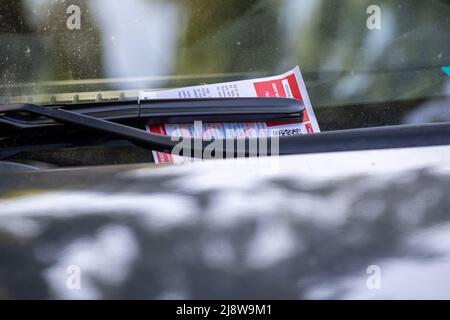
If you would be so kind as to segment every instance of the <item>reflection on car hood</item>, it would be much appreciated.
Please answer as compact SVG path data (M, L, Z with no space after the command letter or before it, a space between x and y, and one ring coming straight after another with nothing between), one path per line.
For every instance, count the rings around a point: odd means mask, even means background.
M410 165L408 156L395 169L387 170L390 155L400 155L401 151L382 153L365 153L372 161L363 161L360 154L316 156L258 160L218 161L158 169L120 170L94 182L85 175L87 184L36 192L14 189L14 182L6 177L0 185L3 196L0 200L0 298L7 298L176 298L343 298L450 298L450 279L445 276L450 270L450 222L449 171L437 163L417 166ZM71 284L74 270L80 270L80 289L75 291ZM419 150L425 160L427 152L449 156L447 149L435 148L428 151ZM324 169L320 173L313 163L320 165ZM39 184L39 176L33 176L35 185ZM70 175L62 170L61 177Z

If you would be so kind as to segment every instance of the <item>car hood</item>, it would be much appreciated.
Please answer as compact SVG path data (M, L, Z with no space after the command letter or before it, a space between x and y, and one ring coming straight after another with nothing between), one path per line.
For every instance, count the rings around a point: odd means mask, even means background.
M350 299L373 298L450 298L450 281L444 275L450 271L450 200L448 188L450 184L449 147L421 148L336 153L253 159L199 162L177 166L158 167L145 165L85 168L6 174L0 180L0 298L61 298L65 299L132 298L188 299L195 298L300 298L315 299L329 298ZM74 269L80 272L80 287L70 287Z

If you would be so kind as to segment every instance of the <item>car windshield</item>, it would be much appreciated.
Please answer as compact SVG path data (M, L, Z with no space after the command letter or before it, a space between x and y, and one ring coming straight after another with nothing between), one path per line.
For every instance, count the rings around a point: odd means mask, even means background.
M282 73L297 65L301 68L311 100L323 130L337 128L450 120L446 97L450 91L450 78L445 72L450 64L450 2L445 0L422 1L402 0L379 0L375 6L368 0L217 0L213 1L195 0L89 0L3 0L0 9L0 98L2 103L33 101L39 103L136 97L140 89L157 89L252 78ZM348 113L337 107L348 107Z

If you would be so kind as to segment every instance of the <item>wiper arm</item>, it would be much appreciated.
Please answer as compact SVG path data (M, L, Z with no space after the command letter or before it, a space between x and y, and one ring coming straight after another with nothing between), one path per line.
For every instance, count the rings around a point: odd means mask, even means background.
M139 120L152 120L161 123L187 123L196 121L213 122L249 122L295 120L299 121L303 120L304 105L299 100L282 98L230 98L228 99L200 99L178 100L147 100L139 102L137 107L132 103L118 103L114 105L99 105L95 108L88 109L73 105L71 110L68 106L50 107L31 104L24 104L0 106L0 122L20 129L47 126L52 124L48 119L111 134L128 140L138 145L155 151L170 152L180 141L173 141L171 137L153 134L143 130L113 122L104 119L126 119L135 117ZM183 138L185 145L189 145L187 157L196 154L203 154L203 149L211 142L197 140L189 138ZM248 143L239 146L236 139L231 139L236 147L233 151L235 155L249 155ZM48 118L31 120L26 118L29 113ZM224 145L230 146L225 141Z
M436 123L432 124L404 125L331 131L309 135L303 135L280 137L278 154L280 155L367 150L432 146L450 145L450 123ZM116 123L59 107L50 107L28 104L0 106L0 122L9 122L8 117L9 113L25 112L44 116L62 122L111 134L128 140L136 144L155 151L170 152L180 142L172 141L171 137L153 134L136 128ZM259 98L251 102L256 104L254 111L246 114L254 122L253 114L265 116L261 113L281 107L286 112L268 113L276 119L297 117L303 110L304 106L298 100L270 98ZM217 147L216 151L228 156L231 155L226 147L233 146L233 156L259 155L251 152L249 146L255 145L253 139L247 139L242 143L238 143L238 139L224 140L216 146L224 146L221 150ZM202 155L204 150L212 142L187 138L182 138L185 146L189 146L182 155L187 156ZM185 116L183 119L199 120L210 117L223 121L223 116L227 116L225 109L223 114L189 114L190 106L174 118L178 120L178 116ZM267 139L267 151L271 150L271 139ZM259 108L258 103L263 103L266 107ZM224 107L219 102L219 107Z

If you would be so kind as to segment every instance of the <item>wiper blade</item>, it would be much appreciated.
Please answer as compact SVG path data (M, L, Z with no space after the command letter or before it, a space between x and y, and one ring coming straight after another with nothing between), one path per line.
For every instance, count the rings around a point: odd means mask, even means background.
M124 120L140 122L148 124L191 123L195 121L210 122L250 122L281 121L295 119L301 121L303 117L304 105L299 100L279 98L229 98L221 99L212 98L206 99L152 100L141 100L115 101L63 104L57 106L49 105L44 108L75 112L82 115L115 122ZM40 128L61 124L53 117L36 117L36 115L45 116L36 111L32 112L24 109L31 104L0 106L0 124L2 123L19 129Z
M155 151L170 152L179 142L168 136L158 135L133 127L106 120L109 119L126 119L135 117L139 120L156 120L160 123L187 123L196 121L213 122L242 122L283 121L290 120L303 121L304 104L296 99L278 98L229 98L225 99L152 100L141 101L137 106L132 103L118 103L114 105L103 105L97 104L95 108L82 108L75 106L64 106L52 107L30 104L6 105L0 106L0 122L21 129L43 127L53 124L47 119L111 134L128 140L138 145ZM188 138L183 138L185 145L190 145L185 156L202 155L205 148L210 142ZM234 155L250 155L247 144L239 145L236 139L231 139L237 146L234 150ZM29 113L48 118L29 119Z
M309 135L302 135L279 137L277 155L302 154L399 148L450 145L450 123L435 123L433 124L405 125L378 127L331 131ZM146 131L59 107L48 107L30 104L0 106L0 121L7 122L9 113L25 112L47 117L57 121L95 130L117 136L128 140L138 145L152 150L170 153L180 141L173 141L171 137L153 134ZM278 119L282 117L294 118L303 111L304 105L295 99L259 98L254 103L263 103L264 107L253 111L258 115L263 115L263 110L268 112L278 106L284 106L284 112L269 114ZM215 142L218 147L215 151L227 156L258 156L259 150L252 150L251 146L258 145L257 138L247 138L243 139L228 139ZM213 142L200 139L183 138L183 147L181 155L193 157L202 156L205 149ZM208 117L216 115L208 114L189 114L190 105L185 111L187 113L184 119L199 120L203 116ZM272 140L267 138L267 147L264 155L271 155ZM218 114L214 119L222 120L221 116L227 116L225 109L223 114ZM245 114L250 118L252 113ZM231 145L232 152L228 149Z

